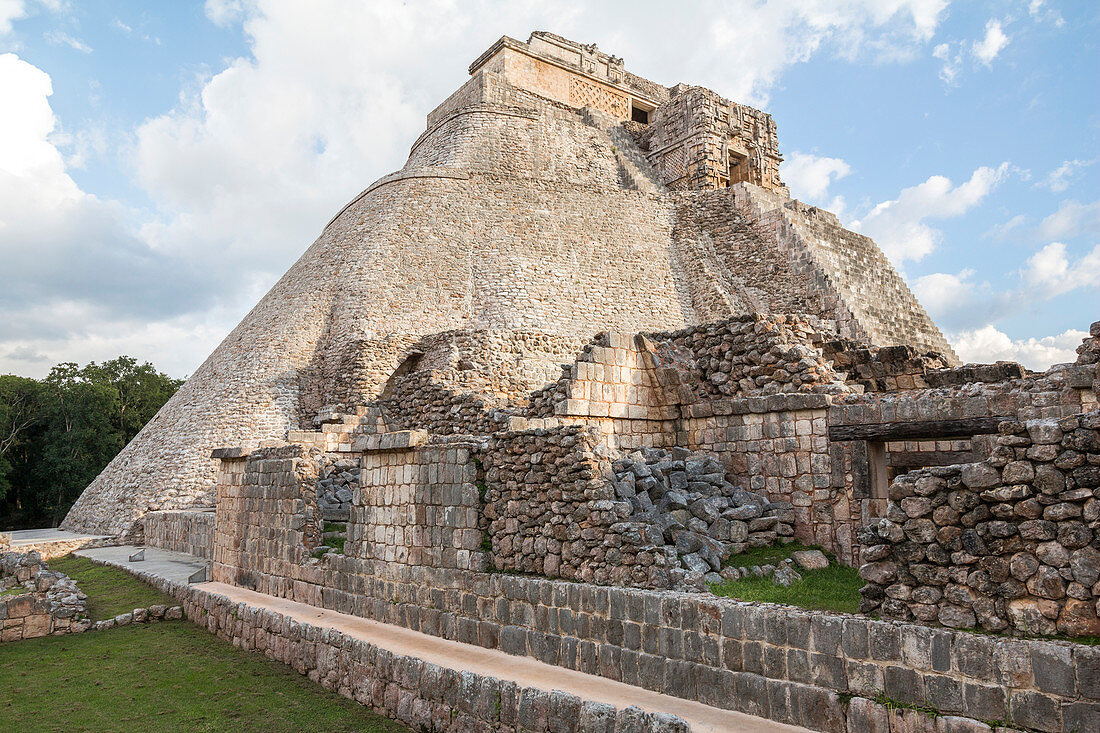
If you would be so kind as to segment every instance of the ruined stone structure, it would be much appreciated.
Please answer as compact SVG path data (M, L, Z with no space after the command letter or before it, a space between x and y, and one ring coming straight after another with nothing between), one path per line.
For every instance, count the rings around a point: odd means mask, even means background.
M955 362L949 346L871 240L843 229L834 216L791 200L780 180L776 126L769 116L694 86L665 87L627 72L621 59L547 33L536 33L525 43L504 37L471 65L471 79L429 115L425 132L414 142L405 168L374 183L337 214L314 243L146 428L85 492L63 525L69 529L138 536L145 513L213 504L216 464L208 456L213 447L286 440L289 431L314 429L319 415L370 408L374 426L428 428L438 434L491 432L495 424L470 425L468 416L478 404L518 409L598 332L669 331L749 313L802 313L825 336L936 351ZM451 402L431 417L426 402Z
M329 222L319 239L85 492L63 525L208 557L212 580L825 730L860 730L888 713L868 700L884 689L897 700L937 699L939 707L977 720L1015 720L1029 729L1069 730L1098 719L1100 689L1078 664L1100 668L1086 647L1017 641L1030 664L996 657L984 666L969 659L978 646L989 662L993 642L912 624L973 625L1007 633L1082 633L1098 625L1095 555L1100 548L1094 441L1100 388L1100 324L1094 324L1075 361L1037 374L1016 364L964 365L871 240L846 230L828 213L791 199L779 176L776 125L768 115L685 84L667 88L625 71L621 58L542 32L523 42L504 37L471 65L471 79L430 114L404 168L370 185ZM709 602L683 593L703 588L726 558L746 548L795 540L821 545L849 565L864 565L864 607L896 621L825 620ZM223 601L188 593L189 612L210 613L210 630L260 638L273 618L244 623ZM1051 658L1070 670L1052 679Z

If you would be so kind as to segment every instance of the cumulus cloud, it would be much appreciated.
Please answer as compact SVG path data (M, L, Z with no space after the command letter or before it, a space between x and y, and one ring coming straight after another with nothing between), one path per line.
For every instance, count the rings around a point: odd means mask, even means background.
M972 49L974 56L987 67L991 67L993 61L1008 44L1009 40L1008 36L1004 33L1001 21L992 19L987 22L984 37L979 41L974 42Z
M896 199L879 203L862 219L851 223L853 228L873 238L895 265L899 266L907 260L918 261L934 250L943 236L940 231L927 224L926 220L952 218L962 215L977 205L1007 177L1010 165L1006 162L995 168L983 166L975 170L969 180L956 186L946 177L937 175L916 186L903 189Z
M1028 368L1039 371L1044 370L1053 364L1071 362L1076 359L1075 349L1088 334L1084 331L1068 330L1058 335L1039 338L1013 339L992 325L987 325L981 328L947 335L956 352L965 363L989 363L1002 360L1019 362Z
M1042 240L1051 240L1070 239L1088 233L1094 233L1100 230L1100 199L1089 203L1081 203L1072 199L1061 202L1057 210L1043 219L1038 228L1037 235Z
M1070 185L1075 177L1084 169L1094 164L1096 159L1088 160L1073 159L1064 161L1047 175L1043 180L1035 184L1036 187L1045 187L1056 193L1064 192Z
M50 338L70 334L77 320L61 316L65 304L106 319L125 317L157 318L192 309L209 291L200 264L157 252L130 231L125 222L130 213L121 206L83 192L68 175L62 154L49 140L56 123L47 98L53 93L50 78L45 72L9 53L0 55L0 107L19 112L0 116L0 258L6 266L5 288L0 289L0 344L7 346L33 334ZM33 304L38 311L27 312L27 304Z
M793 195L814 202L822 202L826 198L829 187L832 183L848 175L851 171L850 166L841 158L823 157L796 151L788 155L781 167L781 177L790 188Z
M1069 259L1066 245L1059 242L1051 242L1028 259L1022 274L1026 283L1033 288L1039 289L1047 297L1053 297L1081 287L1100 288L1100 244L1074 262Z

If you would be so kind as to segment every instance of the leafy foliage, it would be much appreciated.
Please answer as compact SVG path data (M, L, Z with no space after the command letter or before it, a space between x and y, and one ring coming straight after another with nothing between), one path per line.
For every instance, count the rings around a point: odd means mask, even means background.
M146 363L139 366L133 357L124 356L99 364L92 362L82 367L70 362L56 365L45 379L37 380L11 375L0 375L0 529L53 526L59 523L83 489L140 430L182 384Z

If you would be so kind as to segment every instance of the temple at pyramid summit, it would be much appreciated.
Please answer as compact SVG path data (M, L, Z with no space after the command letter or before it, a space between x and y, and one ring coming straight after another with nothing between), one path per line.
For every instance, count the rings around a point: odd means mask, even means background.
M295 263L143 430L86 489L61 526L67 530L184 552L208 560L213 580L359 615L368 578L425 585L506 571L607 586L700 590L729 576L729 558L748 549L797 542L819 546L847 565L868 566L862 610L909 622L1037 633L1099 633L1096 580L1074 579L1067 563L1051 567L1076 596L1009 577L1000 565L1056 535L1078 549L1094 546L1100 515L1089 466L1094 467L1100 327L1094 325L1076 360L1036 374L1012 362L965 366L876 244L822 209L792 199L781 178L782 145L772 116L687 82L668 87L629 72L622 58L550 33L534 32L526 42L504 36L471 63L469 80L430 113L402 168L370 184L337 213ZM970 584L961 568L979 563L988 575Z

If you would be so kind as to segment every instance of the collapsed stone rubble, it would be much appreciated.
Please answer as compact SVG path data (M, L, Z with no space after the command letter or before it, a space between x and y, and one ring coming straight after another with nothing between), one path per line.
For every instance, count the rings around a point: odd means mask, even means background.
M644 522L657 532L649 532L657 544L664 543L666 555L677 557L682 568L687 571L686 585L699 585L701 581L718 582L723 562L732 554L743 552L746 547L762 547L793 538L793 516L787 502L774 503L727 480L726 470L716 458L673 447L672 452L659 449L643 449L613 462L615 492L619 499L630 503L631 511L628 521Z
M75 582L63 573L51 571L38 552L0 552L0 640L4 642L87 630L92 625L87 616L87 596L78 589Z

